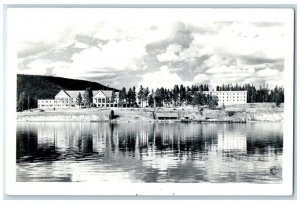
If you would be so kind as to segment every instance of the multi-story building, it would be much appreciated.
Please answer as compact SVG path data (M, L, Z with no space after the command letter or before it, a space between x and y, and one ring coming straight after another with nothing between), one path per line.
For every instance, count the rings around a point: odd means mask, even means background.
M225 104L223 105L241 104L246 104L247 102L247 91L203 91L204 94L209 94L213 96L217 96L218 98L218 104L220 105Z
M97 107L117 107L117 105L119 102L119 92L107 91L100 91L95 94L93 94L93 102L96 106ZM113 94L115 94L115 95L113 98ZM114 100L114 101L111 100L114 98Z
M77 101L79 94L81 95L83 105L85 102L85 98L84 96L85 90L76 90L78 91L70 90L61 90L55 97L55 99L48 99L38 100L38 108L44 109L51 108L67 108L76 107L78 106ZM92 91L93 95L93 102L94 106L99 107L116 107L119 102L119 92L115 92L108 90L109 91L104 91L98 90L100 91ZM114 98L114 99L112 102L112 98ZM113 96L114 93L114 97Z

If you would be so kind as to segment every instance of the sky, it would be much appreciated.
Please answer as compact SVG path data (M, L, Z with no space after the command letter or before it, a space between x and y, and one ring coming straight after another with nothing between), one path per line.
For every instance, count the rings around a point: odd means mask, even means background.
M275 12L266 13L260 17L245 18L249 13L231 11L227 12L221 12L215 9L208 10L190 9L76 9L69 8L59 9L45 9L12 9L9 16L13 22L12 27L17 48L17 73L24 74L47 75L94 81L117 88L137 86L144 85L154 89L159 87L172 88L176 83L190 86L194 84L208 84L212 87L228 83L253 84L258 87L267 85L272 86L283 86L283 79L285 48L285 23L265 17L279 15Z

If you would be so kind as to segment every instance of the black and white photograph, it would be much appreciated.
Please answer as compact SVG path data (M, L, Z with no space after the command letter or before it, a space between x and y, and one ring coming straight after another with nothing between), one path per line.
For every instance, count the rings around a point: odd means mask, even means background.
M265 193L271 195L280 192L287 194L291 193L293 132L293 64L294 14L292 9L154 8L10 8L7 13L8 63L14 86L10 89L14 98L8 105L13 108L13 113L7 113L15 121L9 140L13 147L8 174L13 183L20 186L19 192L40 194L49 185L53 189L57 185L61 193L72 191L59 185L100 186L102 190L90 192L82 187L83 194L114 194L113 189L120 185L137 190L139 185L160 184L162 189L151 189L169 194L189 191L193 194L202 194L209 190L211 194L226 194L226 188L230 194L241 185L241 193L258 194ZM196 185L205 190L197 192ZM179 186L193 185L187 189ZM231 189L225 186L236 185ZM279 191L284 186L285 190Z

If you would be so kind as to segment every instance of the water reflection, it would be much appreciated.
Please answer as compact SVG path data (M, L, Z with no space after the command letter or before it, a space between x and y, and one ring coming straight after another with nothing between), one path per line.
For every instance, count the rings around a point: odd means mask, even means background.
M75 123L69 122L61 123L25 122L18 123L17 136L17 181L86 181L149 182L244 182L267 183L279 183L282 179L281 163L283 142L282 137L282 123L219 124L144 123L124 123L120 124L98 123ZM277 169L276 174L270 174L270 170L274 165Z

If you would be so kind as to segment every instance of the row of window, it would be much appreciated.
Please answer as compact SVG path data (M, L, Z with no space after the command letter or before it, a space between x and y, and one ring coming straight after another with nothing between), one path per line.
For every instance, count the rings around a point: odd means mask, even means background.
M230 101L237 101L235 102L243 101L247 101L245 100L236 100L232 99L234 100L218 100L222 102L227 101L227 102Z
M47 104L41 104L43 105L39 105L39 107L64 107L73 106L74 108L74 105L70 104L71 105L65 104L67 105L55 105L49 104L51 105Z
M229 97L234 96L232 97L237 96L242 96L240 97L244 96L245 98L246 94L212 94L210 95L221 96L225 96L223 97L227 96L231 96Z
M242 97L237 96L236 98L245 98L247 97L243 96L245 97L240 96ZM233 97L229 97L227 96L226 98L235 98L234 96ZM219 97L220 98L224 98L226 97L221 97L223 96Z

